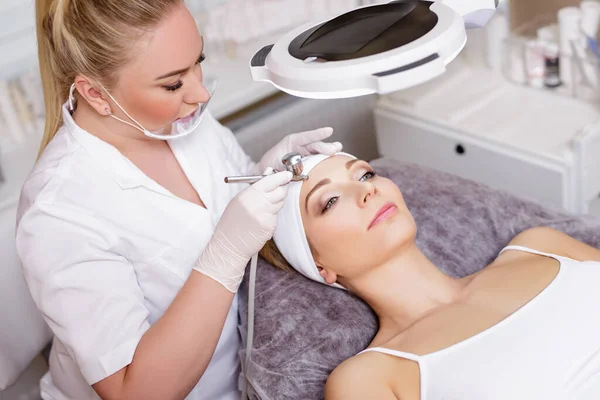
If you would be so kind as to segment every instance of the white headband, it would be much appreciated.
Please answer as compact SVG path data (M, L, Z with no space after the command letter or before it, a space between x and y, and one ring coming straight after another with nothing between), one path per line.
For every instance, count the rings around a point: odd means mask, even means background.
M321 276L312 256L302 221L300 209L300 194L303 181L299 182L290 182L287 195L284 201L284 205L278 214L278 223L273 238L276 245L282 255L293 268L309 279L342 289L346 288L336 283L332 285L327 284L324 278ZM305 157L302 159L303 167L303 174L308 175L313 168L324 160L330 157L329 155L318 154ZM357 158L349 154L340 152L335 154L351 157L353 159Z

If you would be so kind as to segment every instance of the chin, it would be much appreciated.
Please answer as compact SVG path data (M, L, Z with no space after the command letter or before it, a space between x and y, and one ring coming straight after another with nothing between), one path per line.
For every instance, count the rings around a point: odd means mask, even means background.
M381 243L391 247L401 247L410 241L414 241L416 234L416 225L414 220L410 214L401 214L399 213L384 221L377 226L373 227L374 230L377 229L377 234L381 236Z

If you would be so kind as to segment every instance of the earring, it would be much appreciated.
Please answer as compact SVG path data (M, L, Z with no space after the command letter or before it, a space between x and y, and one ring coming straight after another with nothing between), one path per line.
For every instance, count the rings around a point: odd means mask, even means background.
M112 115L112 113L110 109L108 108L105 109L105 110L108 116Z

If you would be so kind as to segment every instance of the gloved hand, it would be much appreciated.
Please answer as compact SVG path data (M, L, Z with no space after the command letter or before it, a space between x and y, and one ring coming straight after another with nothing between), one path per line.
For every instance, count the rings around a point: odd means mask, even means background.
M263 178L242 191L229 203L217 225L213 235L196 264L194 269L208 276L222 284L229 291L236 293L243 278L246 266L251 257L260 251L265 244L273 236L277 222L277 214L282 207L288 189L287 185L292 179L292 172L282 171Z
M282 139L279 143L269 150L265 154L259 162L257 166L259 171L261 171L268 167L278 170L286 169L280 160L289 152L297 152L304 156L317 153L330 155L342 151L342 144L338 142L328 143L321 141L331 136L333 132L332 128L327 127L299 133L291 134Z

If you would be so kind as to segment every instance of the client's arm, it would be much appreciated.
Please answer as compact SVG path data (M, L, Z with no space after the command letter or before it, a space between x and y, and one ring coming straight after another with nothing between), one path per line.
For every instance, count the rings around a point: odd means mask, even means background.
M384 355L371 353L348 359L337 367L328 378L325 390L325 400L360 400L367 399L390 400L419 400L420 396L419 379L419 368L414 362Z
M526 246L541 251L560 255L580 261L600 261L600 250L586 244L564 233L549 227L535 227L522 232L513 239L510 244Z

